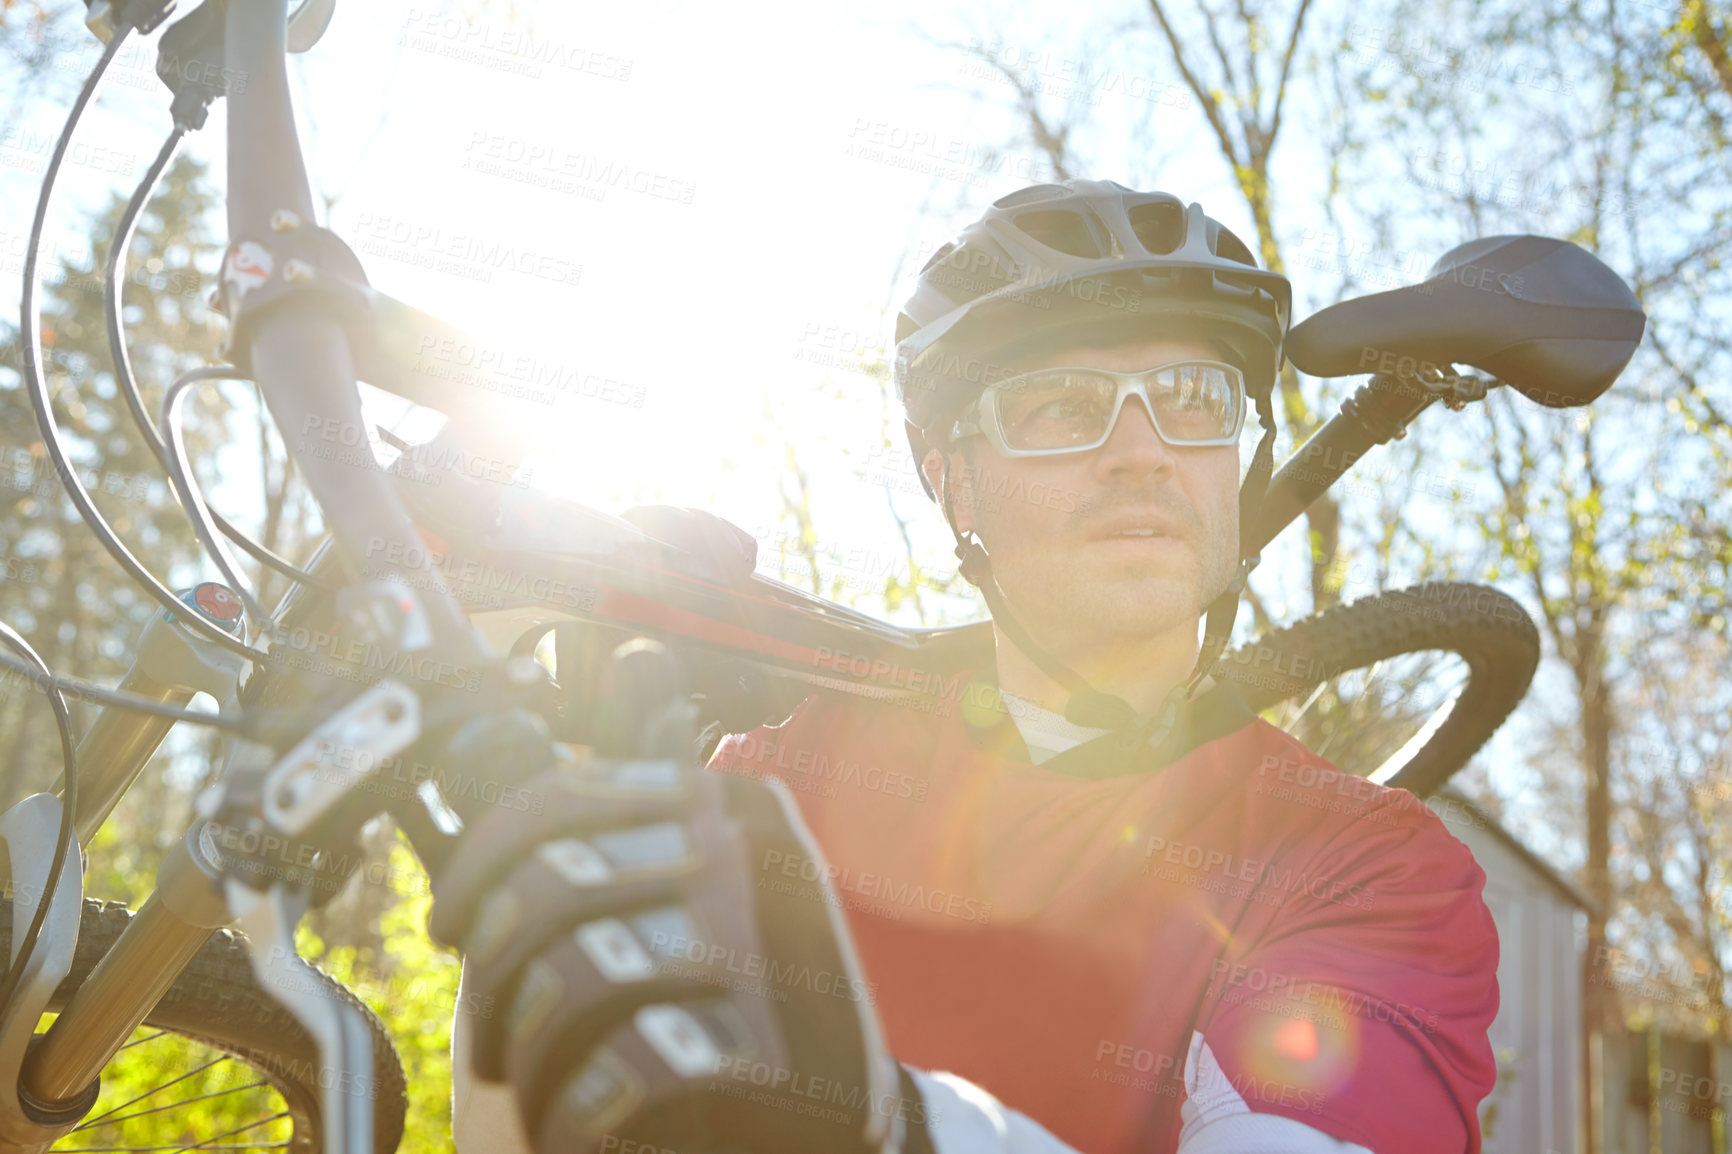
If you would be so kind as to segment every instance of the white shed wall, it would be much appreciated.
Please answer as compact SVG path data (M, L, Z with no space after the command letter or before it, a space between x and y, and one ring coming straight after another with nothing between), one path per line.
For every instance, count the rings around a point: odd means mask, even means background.
M1481 1107L1482 1125L1489 1130L1484 1154L1577 1154L1582 1106L1580 1064L1581 935L1585 916L1556 885L1509 846L1500 832L1464 821L1451 823L1451 832L1470 848L1487 877L1485 900L1498 929L1500 948L1498 971L1500 1008L1489 1035L1499 1060L1500 1084Z

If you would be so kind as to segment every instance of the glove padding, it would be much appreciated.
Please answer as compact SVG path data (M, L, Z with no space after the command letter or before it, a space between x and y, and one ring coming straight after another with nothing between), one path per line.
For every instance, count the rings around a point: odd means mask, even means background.
M464 948L471 1003L503 1009L475 1023L474 1070L478 1077L511 1081L525 1129L541 1154L621 1149L628 1141L695 1154L719 1152L897 1151L924 1126L924 1108L883 1046L871 986L864 980L821 855L784 786L683 767L672 761L597 761L531 782L549 799L540 815L498 810L475 824L436 883L431 929L438 940Z

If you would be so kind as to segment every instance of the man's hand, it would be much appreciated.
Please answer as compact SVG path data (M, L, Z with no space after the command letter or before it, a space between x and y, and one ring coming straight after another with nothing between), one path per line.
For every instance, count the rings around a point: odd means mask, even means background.
M750 533L705 510L674 506L653 505L633 507L620 516L655 539L674 546L688 556L693 573L718 584L739 585L754 573L757 556L757 541Z
M882 1046L872 988L860 971L820 853L784 787L692 769L677 760L602 761L550 773L530 785L549 799L540 815L497 810L476 823L435 885L434 936L465 950L468 988L475 1001L490 998L503 1012L476 1023L475 1070L482 1077L511 1081L525 1127L540 1154L630 1148L629 1141L688 1154L898 1150L923 1129L925 1106Z

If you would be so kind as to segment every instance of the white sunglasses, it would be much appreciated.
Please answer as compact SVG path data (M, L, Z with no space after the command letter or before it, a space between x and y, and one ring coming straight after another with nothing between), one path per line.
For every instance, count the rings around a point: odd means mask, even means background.
M1245 384L1239 368L1217 361L1185 360L1131 373L1080 367L1059 367L1036 370L989 384L954 423L951 439L983 434L996 451L1007 457L1028 457L1087 452L1107 442L1129 395L1140 396L1162 441L1185 448L1236 444L1245 418Z

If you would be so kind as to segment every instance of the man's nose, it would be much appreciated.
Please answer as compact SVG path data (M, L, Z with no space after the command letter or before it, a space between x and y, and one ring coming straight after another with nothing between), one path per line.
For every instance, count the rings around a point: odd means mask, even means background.
M1127 399L1108 438L1099 451L1099 465L1110 471L1129 471L1153 473L1172 470L1176 464L1172 449L1160 437L1150 413L1140 397L1132 396Z

